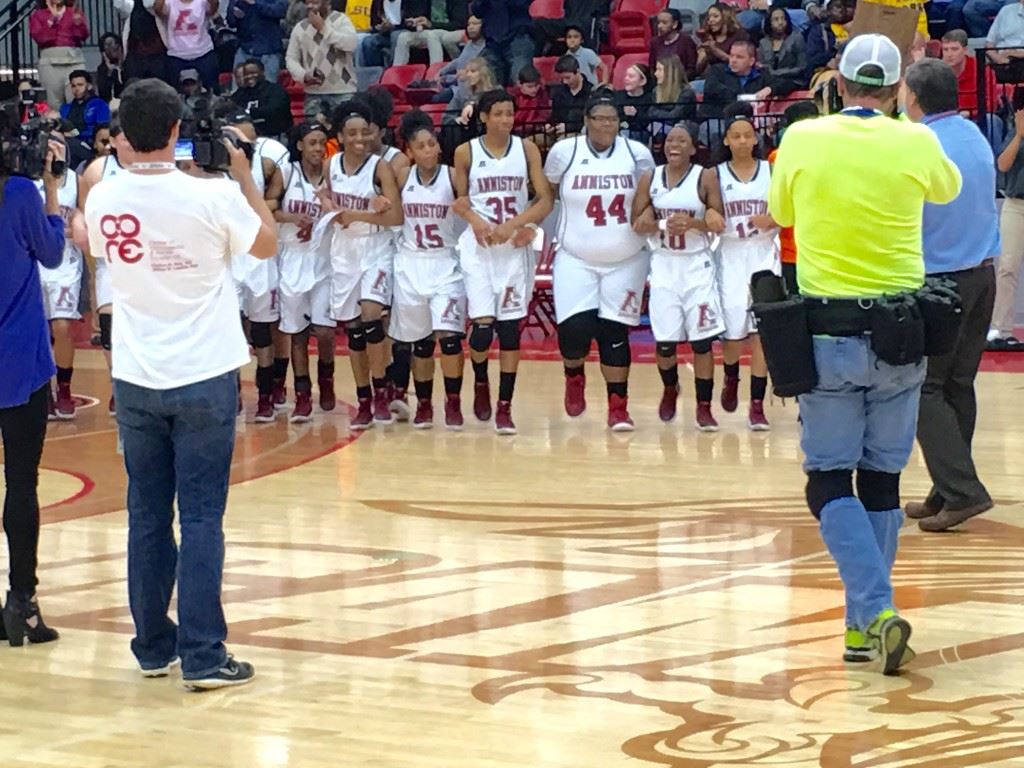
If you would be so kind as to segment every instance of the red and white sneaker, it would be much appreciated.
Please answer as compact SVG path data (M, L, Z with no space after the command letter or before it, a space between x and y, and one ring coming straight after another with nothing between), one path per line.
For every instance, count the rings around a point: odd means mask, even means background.
M495 416L495 430L500 435L516 435L517 429L511 417L511 401L498 401Z
M272 395L266 395L260 394L258 400L257 408L254 418L254 423L272 423L275 419L275 413L272 400Z
M445 425L447 429L454 431L461 431L463 427L464 423L463 415L461 409L461 397L457 394L447 394L445 401Z
M385 425L394 423L395 419L390 410L390 405L388 388L384 387L374 392L373 403L373 421L379 424Z
M698 431L705 432L718 432L719 425L712 413L710 402L698 402L696 409L696 417L695 421Z
M739 377L732 377L727 375L724 380L723 389L721 395L721 405L724 411L731 413L736 411L738 407L738 395Z
M374 423L373 418L373 399L368 397L366 398L359 398L357 414L353 416L350 425L350 429L358 431L365 430L372 428Z
M333 411L336 406L336 398L334 388L334 381L333 377L318 377L319 404L322 411Z
M75 418L75 404L73 400L69 383L58 383L57 387L56 406L56 418L59 420L71 420Z
M748 416L748 426L751 431L759 432L762 431L770 431L771 427L764 412L763 400L752 400L749 407Z
M432 403L428 400L418 400L416 411L412 424L413 428L418 429L431 429L433 426L433 421L434 417Z
M116 417L116 402L113 393L108 400L108 415L112 417Z
M623 397L613 393L609 398L608 427L614 432L630 432L634 431L635 425L628 412L628 397Z
M675 419L677 411L677 403L679 392L679 385L665 386L659 406L659 418L666 423L671 422Z
M287 391L286 384L284 379L274 379L273 387L271 396L274 410L284 410L287 406Z
M565 381L564 405L567 415L573 418L578 417L583 414L586 409L585 389L586 385L586 375L581 373L576 375L566 376Z
M397 422L408 422L412 415L412 411L408 401L406 390L404 388L400 388L389 385L389 409ZM419 411L419 403L417 403L417 414Z
M47 406L48 410L48 415L47 417L48 421L57 421L56 405L52 389L49 389L48 394Z
M302 423L309 422L312 418L312 399L311 392L302 392L296 391L294 410L289 420L292 423Z
M492 416L492 408L490 398L489 382L476 382L474 386L474 401L473 408L476 418L481 421L489 421Z

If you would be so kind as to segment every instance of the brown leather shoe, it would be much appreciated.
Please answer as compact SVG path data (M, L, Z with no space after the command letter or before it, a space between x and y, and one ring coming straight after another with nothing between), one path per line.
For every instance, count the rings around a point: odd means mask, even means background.
M989 510L994 506L992 500L984 503L960 509L954 509L946 508L937 514L920 520L918 524L921 530L929 532L943 532L959 525L971 518L981 514Z
M939 510L925 502L908 502L903 509L907 517L912 519L919 520L925 518L931 517L938 514Z

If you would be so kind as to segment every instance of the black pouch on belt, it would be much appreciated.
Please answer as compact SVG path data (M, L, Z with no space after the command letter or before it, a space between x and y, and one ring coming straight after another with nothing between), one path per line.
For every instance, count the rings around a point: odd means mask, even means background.
M952 279L932 277L926 279L924 285L915 295L924 320L925 332L925 355L930 356L944 355L952 352L959 334L962 318L962 303L957 284Z
M774 393L780 397L794 397L811 391L819 381L814 358L813 341L808 325L807 308L801 296L786 297L781 278L771 274L758 272L753 276L751 290L754 301L752 309L771 378ZM778 281L778 285L772 284L771 279Z
M870 313L871 335L871 348L883 362L896 366L915 364L924 358L925 334L923 317L914 296L910 294L900 294L876 299Z

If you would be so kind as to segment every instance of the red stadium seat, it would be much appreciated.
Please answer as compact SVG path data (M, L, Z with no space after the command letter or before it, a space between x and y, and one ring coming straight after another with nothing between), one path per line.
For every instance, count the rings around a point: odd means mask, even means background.
M539 72L544 83L551 83L559 81L559 77L555 71L555 65L560 57L552 56L548 57L535 57L533 60L533 65Z
M421 64L409 64L388 67L381 76L379 84L389 90L397 103L403 103L407 101L405 91L411 82L424 79L426 72L426 66Z
M429 66L426 71L423 79L429 81L435 82L440 80L440 70L446 66L448 62L441 61Z
M633 11L614 12L609 19L609 45L614 54L619 56L632 53L647 53L652 35L650 17L645 14Z
M637 12L652 18L665 9L668 5L668 0L620 0L615 12Z
M436 129L440 128L443 116L447 108L447 104L441 103L427 103L421 105L419 108L424 112L430 116Z
M564 0L533 0L529 11L532 18L559 19L564 18Z
M553 300L553 264L555 252L554 244L546 234L543 248L537 256L537 264L535 274L534 291L527 314L526 328L539 328L547 337L553 334L557 326Z
M612 87L617 90L621 90L624 86L625 72L632 66L637 63L648 64L648 53L634 53L621 56L617 59L613 72L612 79Z

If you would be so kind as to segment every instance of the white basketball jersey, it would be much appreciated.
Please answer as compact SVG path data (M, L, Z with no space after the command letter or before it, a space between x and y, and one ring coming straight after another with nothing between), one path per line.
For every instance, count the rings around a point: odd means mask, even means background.
M763 232L752 228L749 222L751 216L768 214L768 199L770 184L770 166L767 161L759 160L757 170L749 182L742 182L734 173L729 163L722 163L717 168L726 222L723 240L774 239L775 231Z
M114 176L120 173L124 173L126 171L114 155L109 155L104 158L104 163L101 175L101 181Z
M39 265L40 279L47 282L73 283L81 279L83 264L83 254L70 237L66 237L62 261L56 268L49 269ZM66 225L70 224L72 218L77 210L78 198L78 175L69 168L66 172L57 193L60 214ZM42 180L36 180L35 184L45 204L45 190Z
M572 152L560 182L561 208L557 233L558 243L576 257L594 264L615 264L629 259L642 249L645 241L631 229L631 213L639 174L636 156L628 140L618 137L610 148L602 153L595 152L584 136L567 140L562 152Z
M395 147L387 145L384 145L380 151L379 155L385 162L392 163L396 157L402 154L400 150Z
M280 223L279 228L280 257L279 261L280 287L288 293L294 295L310 290L316 282L330 277L330 262L321 244L310 241L303 242L298 238L299 226L291 223ZM292 162L284 172L285 190L280 203L280 211L293 214L306 214L315 219L320 215L321 205L317 193L318 184L306 177L300 162Z
M684 213L696 219L704 219L706 207L700 196L700 180L703 167L694 163L680 181L672 186L668 185L666 166L660 166L655 169L652 179L650 193L657 220L664 220L674 213ZM702 253L707 250L709 243L707 234L697 230L690 230L682 235L673 236L664 231L651 239L653 246L660 250L674 254L687 254Z
M329 162L328 171L328 183L332 198L337 205L344 209L369 212L372 200L381 193L375 179L377 164L383 159L376 155L369 155L362 165L351 175L346 172L344 166L344 152L332 157ZM349 235L360 235L378 231L377 227L361 222L355 222L346 229Z
M471 206L474 212L493 223L500 224L521 214L527 208L529 201L528 179L529 173L523 141L520 137L512 136L505 154L499 158L491 154L484 144L483 136L470 141L469 194Z
M284 172L285 188L280 204L280 211L289 214L306 214L315 220L320 214L321 206L317 191L320 182L312 181L307 178L300 162L296 161L287 166ZM279 223L279 243L300 247L309 245L298 238L299 226L292 223Z
M406 249L422 251L439 251L454 248L458 239L455 230L454 215L451 208L455 195L448 166L442 164L437 169L433 178L425 183L420 177L419 169L414 165L401 192L404 221L401 230L400 245Z

